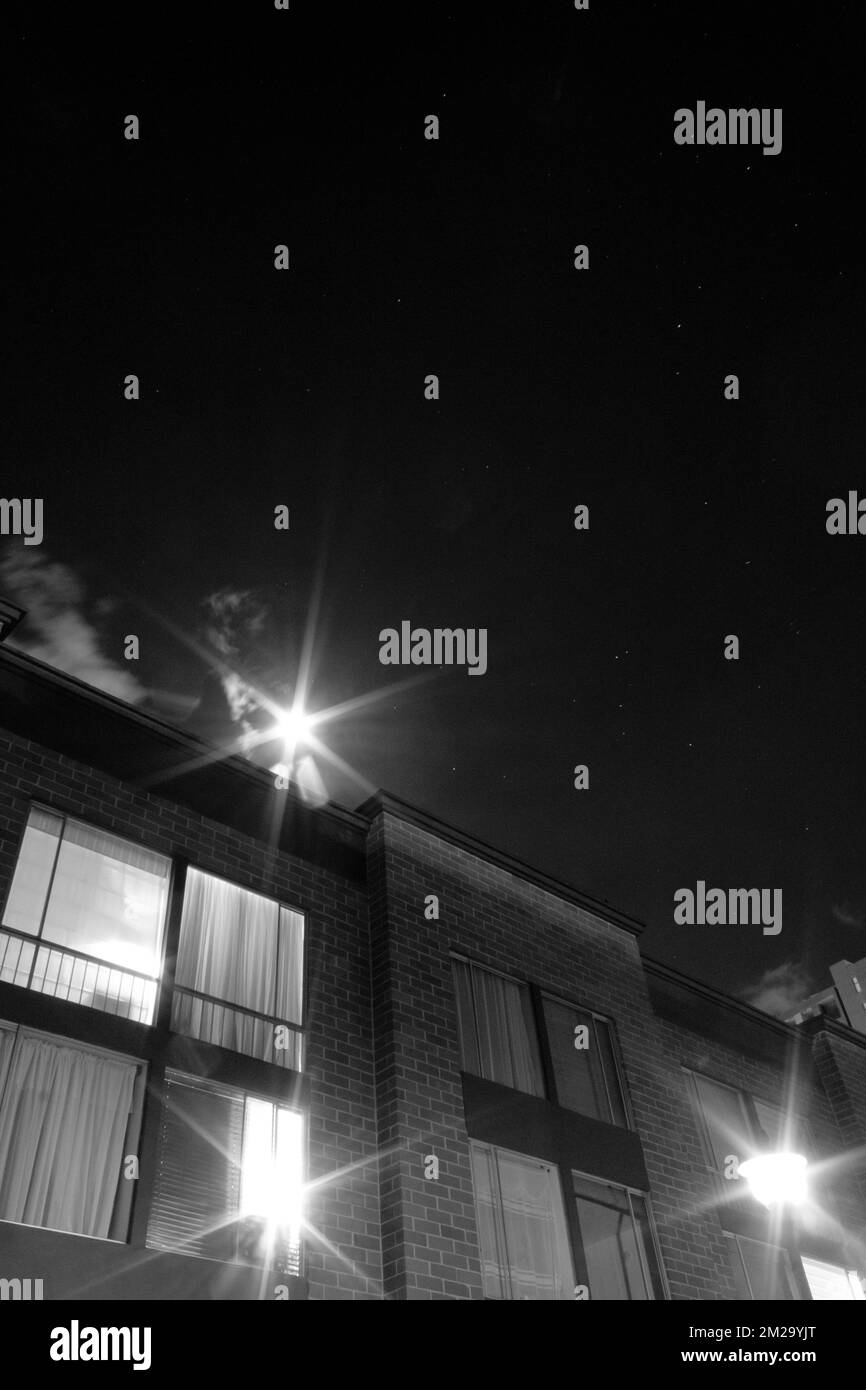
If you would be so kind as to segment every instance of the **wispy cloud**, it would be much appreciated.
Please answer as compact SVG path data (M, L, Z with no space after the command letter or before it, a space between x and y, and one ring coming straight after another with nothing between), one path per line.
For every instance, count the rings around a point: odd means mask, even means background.
M232 722L240 725L245 736L254 734L253 717L261 707L253 686L228 664L240 660L248 670L251 647L264 633L268 614L267 607L253 591L224 588L207 596L202 605L206 613L205 638L222 660L220 679Z
M266 624L267 608L251 590L239 590L225 588L209 595L204 601L203 606L207 614L206 635L214 647L226 658L235 656L249 640L260 635Z
M104 651L97 623L111 611L114 602L104 597L88 602L83 584L69 566L50 560L44 552L22 551L7 556L0 564L0 582L6 595L26 610L26 617L9 639L9 645L93 686L133 704L144 701L146 692L134 675L119 661L112 660Z
M845 902L840 905L834 904L831 905L831 913L834 919L843 925L851 927L858 927L862 928L864 925L864 917L863 913L854 911L849 902Z
M745 1002L762 1011L780 1018L787 1017L794 1013L805 998L817 988L809 972L801 962L787 961L767 971L755 982L744 987L739 993Z

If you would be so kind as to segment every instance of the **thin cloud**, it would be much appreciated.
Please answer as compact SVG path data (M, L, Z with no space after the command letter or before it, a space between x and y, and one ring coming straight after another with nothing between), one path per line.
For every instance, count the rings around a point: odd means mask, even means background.
M210 594L202 603L208 615L206 636L215 648L225 657L235 656L251 639L259 636L264 628L267 616L267 607L249 590L236 590L225 588Z
M84 587L72 569L60 563L51 561L45 554L22 551L6 557L0 564L0 580L5 595L26 610L26 617L9 639L9 645L92 686L133 704L142 703L147 692L128 669L105 654L95 619L106 614L109 601L101 598L88 604Z
M744 987L739 994L750 1005L764 1012L780 1018L787 1018L797 1011L804 999L816 989L810 973L803 964L795 961L787 961L767 971L755 982Z
M851 927L864 927L864 918L862 913L857 913L851 910L850 904L844 903L840 905L835 904L831 905L831 914L836 921L843 925Z
M224 588L206 596L202 605L207 615L205 630L205 638L224 661L230 662L247 656L252 644L264 633L267 617L267 608L251 590ZM260 707L252 687L236 670L221 673L220 681L226 700L231 721L241 726L245 738L253 735L255 731L251 718Z

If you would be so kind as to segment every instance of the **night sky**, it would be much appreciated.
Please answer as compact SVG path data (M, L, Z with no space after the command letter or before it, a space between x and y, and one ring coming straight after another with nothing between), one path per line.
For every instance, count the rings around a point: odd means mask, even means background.
M117 7L103 27L73 8L12 25L13 114L6 128L6 405L1 495L44 498L44 544L0 539L0 588L29 609L19 645L228 746L238 730L204 653L218 641L241 676L289 703L311 611L315 610L313 711L378 690L384 697L327 725L327 743L362 780L320 766L333 800L352 808L378 785L647 923L644 950L703 980L766 1004L824 985L830 962L866 955L866 862L862 831L865 537L826 534L826 501L865 487L863 120L852 8L796 14L753 5L547 4L500 13L496 6L343 7L293 0L288 14L259 4L191 7L186 28L156 8ZM409 619L414 626L488 629L488 672L422 671L380 665L379 631ZM783 930L673 924L673 893L701 879L711 886L783 888ZM783 108L783 148L676 146L674 110L697 104ZM140 635L141 660L122 660L127 633ZM141 400L123 400L126 374L140 375ZM723 659L725 635L740 636L740 661ZM589 765L590 790L573 789L574 765ZM739 375L740 400L723 399L725 374ZM274 270L274 245L290 247L290 270ZM573 269L575 244L589 245L589 271ZM274 530L275 505L290 507L290 531ZM141 139L123 139L126 114L139 115ZM590 506L589 531L573 529L576 505ZM439 375L440 400L424 400L424 378ZM424 117L439 116L440 140L424 139Z

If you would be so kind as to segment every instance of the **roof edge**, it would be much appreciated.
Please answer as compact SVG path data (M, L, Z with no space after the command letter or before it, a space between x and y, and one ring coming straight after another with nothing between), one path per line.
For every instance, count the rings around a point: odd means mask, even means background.
M405 801L384 789L380 789L358 807L356 813L371 822L379 813L387 813L408 824L414 825L545 890L553 895L582 908L638 938L646 928L644 923L613 907L596 899L474 836Z
M29 654L4 644L0 650L0 664L19 668L31 679L53 687L74 698L83 699L117 717L136 724L154 737L197 759L216 754L213 760L233 775L272 788L274 776L267 769L250 762L237 754L224 753L219 747L157 716L43 662ZM369 821L357 812L349 810L332 801L317 806L305 801L290 786L281 793L306 811L351 827L361 833L366 833ZM156 788L152 794L171 798L170 790Z

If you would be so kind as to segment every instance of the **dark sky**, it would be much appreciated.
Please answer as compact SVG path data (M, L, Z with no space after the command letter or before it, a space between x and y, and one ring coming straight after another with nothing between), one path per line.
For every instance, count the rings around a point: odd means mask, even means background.
M9 597L43 586L20 640L69 669L82 642L139 683L136 696L200 728L209 667L186 641L204 641L209 594L240 594L259 623L237 641L236 668L275 695L290 696L313 595L320 593L313 710L390 686L413 673L379 664L379 629L400 625L487 628L488 674L441 673L328 726L328 744L365 778L647 922L646 951L724 989L819 987L832 960L866 955L866 874L862 822L865 538L826 535L826 500L865 486L863 120L852 8L794 11L752 5L548 4L533 6L337 6L294 0L288 14L260 4L189 8L188 31L154 7L116 7L103 25L71 8L12 24L13 116L6 128L7 352L3 495L45 498L44 545L0 540ZM701 878L713 886L783 888L783 932L769 938L755 926L674 926L673 892ZM783 107L783 151L674 145L674 110L696 105ZM324 771L335 799L355 806L365 787ZM142 638L138 665L121 660L124 634ZM140 375L142 400L123 401L126 373ZM573 790L574 764L589 764L590 790ZM272 528L277 503L291 507L290 532ZM290 246L291 270L273 269L275 244ZM740 636L740 661L723 660L724 636ZM575 244L589 244L590 270L573 270ZM141 140L123 140L126 114L140 116ZM740 376L740 401L722 399L728 372ZM424 401L426 374L439 374L441 400ZM573 530L576 504L590 506L590 531ZM442 122L438 143L423 138L428 113Z

